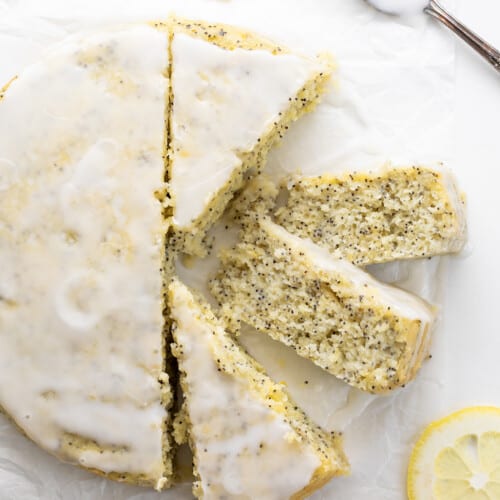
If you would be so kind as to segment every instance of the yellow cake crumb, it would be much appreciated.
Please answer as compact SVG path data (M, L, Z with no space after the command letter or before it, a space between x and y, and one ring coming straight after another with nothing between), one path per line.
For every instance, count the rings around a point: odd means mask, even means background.
M422 258L461 251L466 239L466 229L465 212L463 200L449 171L421 167L397 168L388 166L381 171L364 173L358 172L338 176L327 174L317 177L297 177L292 181L287 205L276 212L276 220L289 231L301 237L308 238L329 250L334 256L345 258L357 265L361 266L401 259Z

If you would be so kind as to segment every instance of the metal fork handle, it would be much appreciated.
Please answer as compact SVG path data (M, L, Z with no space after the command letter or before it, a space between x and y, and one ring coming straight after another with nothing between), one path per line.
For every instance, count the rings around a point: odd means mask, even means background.
M428 14L435 18L455 33L481 55L485 59L500 73L500 52L459 21L447 11L435 0L430 0L428 6L423 10Z

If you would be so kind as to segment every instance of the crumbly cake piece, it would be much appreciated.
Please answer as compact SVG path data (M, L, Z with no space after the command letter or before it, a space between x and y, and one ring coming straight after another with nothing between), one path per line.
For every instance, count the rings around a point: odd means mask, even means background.
M221 254L222 266L210 284L210 289L221 306L221 315L234 331L242 321L295 349L297 353L351 385L372 393L383 393L405 384L414 377L426 353L430 331L434 318L434 310L422 300L404 291L378 282L362 270L344 260L332 258L328 252L309 241L298 238L268 219L262 219L258 228L252 227L237 246Z
M229 219L241 226L246 227L257 224L262 217L269 215L273 211L276 200L279 194L279 188L270 178L264 175L259 175L248 182L243 190L230 202L227 212Z
M288 204L276 212L276 220L289 231L301 237L308 238L327 249L336 257L343 257L359 266L401 259L421 258L461 251L466 239L466 223L464 202L449 171L420 167L398 168L388 166L382 170L374 172L345 174L340 176L324 175L317 177L297 177L291 183Z
M343 452L339 436L325 432L311 422L289 397L282 384L276 384L268 377L261 366L252 358L228 335L207 304L197 298L179 281L173 281L169 290L171 312L174 323L173 334L174 340L173 351L178 360L186 410L182 420L187 423L188 437L194 456L194 472L197 479L192 491L199 498L265 498L274 499L289 498L302 499L334 477L348 472L348 464Z
M169 222L165 220L165 95L167 90L168 36L150 26L133 25L84 38L70 38L11 82L0 103L0 190L0 405L29 438L54 455L109 478L161 489L169 486L173 474L169 408L173 399L165 351L164 287L167 281L165 240Z
M169 167L169 192L173 205L173 224L178 245L185 253L203 256L207 251L204 239L208 230L220 216L236 191L240 189L248 177L260 171L270 149L284 134L292 122L314 107L324 90L332 69L331 63L323 59L313 60L292 54L286 49L254 34L224 25L173 19L170 23L172 31L171 52L171 96Z

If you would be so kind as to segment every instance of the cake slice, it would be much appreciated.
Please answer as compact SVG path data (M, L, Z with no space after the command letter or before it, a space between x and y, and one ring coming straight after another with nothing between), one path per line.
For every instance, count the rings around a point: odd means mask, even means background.
M264 163L269 149L282 137L289 125L316 104L331 72L331 67L328 62L310 59L291 53L283 47L255 35L230 26L189 21L173 20L171 24L173 31L171 45L171 93L172 97L170 121L169 175L170 183L169 193L173 204L173 225L180 248L186 253L204 255L206 251L203 241L207 231L220 216L233 195L243 184L246 176L259 172Z
M61 459L114 479L161 489L172 484L172 450L170 442L170 407L173 399L166 355L167 321L163 314L167 280L165 247L168 223L165 219L165 97L168 87L168 36L148 25L133 25L84 37L71 37L21 74L8 87L0 104L0 406L33 441Z
M426 354L430 331L434 318L434 310L420 299L402 290L379 283L365 272L344 260L332 258L327 251L307 240L301 239L267 219L261 219L259 227L245 233L244 238L235 248L222 254L222 267L210 284L211 291L221 306L221 315L235 331L241 321L295 349L297 353L355 387L375 393L383 393L405 384L412 379Z
M343 452L339 436L325 432L311 422L293 402L281 384L274 383L263 370L227 333L205 303L198 299L179 281L174 281L169 288L170 308L173 321L174 354L178 360L188 427L188 439L194 455L194 472L197 479L192 491L199 498L240 498L299 499L305 497L337 475L348 473L348 464Z
M345 174L340 176L324 175L317 177L296 177L290 185L288 204L277 211L276 220L289 231L301 237L308 238L327 249L336 257L342 257L360 266L400 259L422 258L461 251L466 239L466 221L464 203L450 172L446 170L421 167L398 168L386 167L380 171L374 172Z

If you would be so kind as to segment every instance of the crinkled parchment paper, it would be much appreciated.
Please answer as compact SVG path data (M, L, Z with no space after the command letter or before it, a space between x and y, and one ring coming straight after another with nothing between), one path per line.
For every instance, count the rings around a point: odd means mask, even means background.
M292 127L282 144L271 154L268 169L276 178L298 170L309 174L376 167L388 160L398 164L422 161L430 164L449 161L452 141L454 74L454 50L451 38L423 15L410 19L390 18L377 13L360 0L173 0L130 2L114 0L60 1L52 0L0 0L0 81L7 81L25 66L40 57L47 48L72 33L123 22L164 18L170 13L241 25L278 40L299 51L310 53L329 51L335 55L339 68L331 91L316 110ZM248 330L241 339L252 354L263 363L274 378L286 381L292 394L316 422L328 429L344 430L346 450L352 465L352 476L335 480L314 495L314 499L399 500L405 498L405 478L408 455L421 427L442 413L445 397L444 376L448 362L441 327L437 326L432 347L433 358L426 363L415 382L389 396L375 397L350 388L275 342ZM38 448L21 435L6 418L0 415L0 500L80 500L138 500L191 498L189 483L162 494L104 480L70 465L62 464ZM378 277L413 291L431 301L442 304L444 258L380 266L373 270ZM203 288L205 279L216 263L213 257L189 270L181 269L182 276L190 283ZM447 311L442 306L441 313L445 318ZM225 241L219 238L218 247Z

